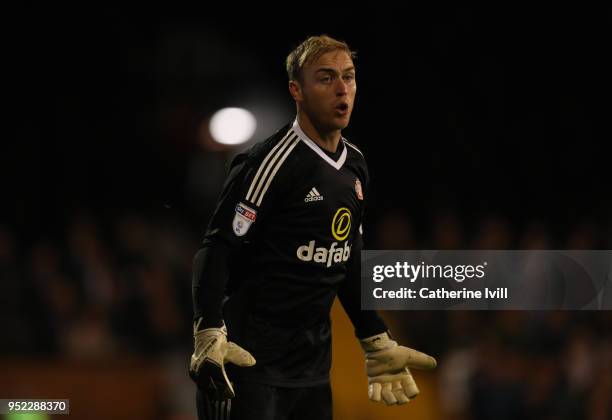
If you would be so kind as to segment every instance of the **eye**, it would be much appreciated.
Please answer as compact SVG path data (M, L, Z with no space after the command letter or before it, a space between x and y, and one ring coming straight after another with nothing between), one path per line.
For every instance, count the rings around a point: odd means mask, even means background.
M320 81L323 83L330 83L332 79L331 76L327 75L329 76L324 76L320 78Z
M344 76L344 80L347 81L353 81L355 79L355 75L353 74L347 74Z

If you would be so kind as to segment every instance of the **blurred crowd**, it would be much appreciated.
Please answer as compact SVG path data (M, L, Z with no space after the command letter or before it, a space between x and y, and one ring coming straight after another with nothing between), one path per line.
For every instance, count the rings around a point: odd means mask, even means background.
M129 353L155 355L182 345L190 345L191 293L191 259L198 243L181 226L168 220L156 221L133 215L124 215L111 223L99 220L84 211L70 222L64 236L39 238L27 247L23 247L6 227L0 229L0 265L2 296L6 301L0 309L6 335L2 345L2 352L21 354L34 353L73 358L100 358Z
M128 355L154 357L175 354L188 355L191 347L191 259L201 239L201 232L190 228L178 218L127 213L104 218L81 210L69 219L62 234L36 238L24 244L15 230L0 224L0 315L4 333L0 351L3 356L42 355L59 358L96 360ZM441 361L438 377L442 407L449 419L607 419L612 417L612 317L607 311L578 312L527 312L399 311L386 314L404 327L398 332L400 340L438 357ZM448 211L436 215L426 225L416 225L404 211L395 211L379 216L368 232L368 249L602 249L610 246L606 227L592 223L580 223L563 235L551 231L541 222L526 223L520 230L501 216L485 217L475 226L464 224L458 214Z
M604 420L612 417L612 312L608 311L430 311L396 312L394 323L405 327L397 330L399 340L438 357L438 395L445 419L453 420L524 419L577 419Z
M439 357L439 396L445 419L457 420L520 419L578 419L603 420L612 418L612 311L397 311L389 314L399 327L396 333L402 341ZM466 226L455 212L443 211L433 217L429 229L415 226L405 212L395 211L381 218L373 236L374 248L389 249L611 249L612 243L611 226L584 221L565 231L556 232L541 221L532 221L519 228L503 217L496 215L485 216L474 227Z

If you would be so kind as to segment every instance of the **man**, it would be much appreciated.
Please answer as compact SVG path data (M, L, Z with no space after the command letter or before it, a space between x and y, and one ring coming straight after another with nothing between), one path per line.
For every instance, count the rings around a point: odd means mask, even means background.
M360 310L360 270L361 228L368 183L368 171L360 150L341 136L341 130L348 126L356 95L354 55L346 44L326 36L309 37L289 55L286 61L290 92L297 106L297 119L269 138L234 159L217 207L208 227L202 247L194 258L193 283L195 351L191 359L190 374L198 385L197 404L199 418L264 419L330 419L332 415L329 376L331 361L330 310L336 294L350 318L366 355L370 400L402 405L419 393L407 367L433 368L436 361L429 356L399 345L389 337L385 325L375 312Z

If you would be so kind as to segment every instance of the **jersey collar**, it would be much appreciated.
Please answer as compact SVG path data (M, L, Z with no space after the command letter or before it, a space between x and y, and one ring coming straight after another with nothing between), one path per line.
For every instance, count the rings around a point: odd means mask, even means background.
M299 125L297 118L296 118L293 124L293 130L298 136L301 140L324 160L333 167L338 170L342 167L346 159L347 155L347 147L342 143L343 150L340 156L336 162L331 158L311 139L305 134ZM342 137L341 140L345 140Z

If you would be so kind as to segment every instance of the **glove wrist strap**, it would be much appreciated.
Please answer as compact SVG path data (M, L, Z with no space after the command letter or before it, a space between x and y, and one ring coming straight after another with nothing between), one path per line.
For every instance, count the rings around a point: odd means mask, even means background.
M201 317L194 321L193 328L193 330L194 336L199 335L203 333L221 333L226 336L227 336L227 329L224 322L223 323L221 327L215 328L206 328L200 329L202 326L203 322L203 318Z
M384 332L379 334L359 340L364 351L369 353L386 349L397 346L397 342L393 340L388 332Z

